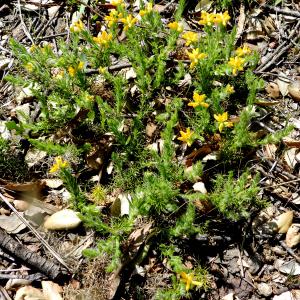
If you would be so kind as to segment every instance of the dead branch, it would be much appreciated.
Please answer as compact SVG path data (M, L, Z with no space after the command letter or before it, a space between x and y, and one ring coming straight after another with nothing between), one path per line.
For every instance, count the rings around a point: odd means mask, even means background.
M9 254L14 256L21 260L25 264L30 265L30 266L46 275L53 280L57 280L67 275L67 273L59 266L55 264L51 261L41 256L34 252L30 252L30 250L24 246L19 243L7 234L4 230L0 229L0 247L5 250Z

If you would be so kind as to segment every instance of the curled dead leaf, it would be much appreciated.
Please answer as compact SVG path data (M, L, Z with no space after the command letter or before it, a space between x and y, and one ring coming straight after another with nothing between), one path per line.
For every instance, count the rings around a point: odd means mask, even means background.
M283 213L273 220L277 227L277 232L280 233L286 233L291 225L293 220L293 211L288 211L284 213Z
M299 81L295 81L288 85L288 92L290 96L291 96L293 100L298 101L300 102L300 81L298 80Z
M292 224L289 228L286 235L286 245L291 248L296 246L300 241L300 224Z
M265 89L268 94L268 96L274 99L279 98L280 94L280 91L278 85L274 82L270 82L266 87Z
M25 300L23 299L30 300L38 300L36 299L42 300L46 300L46 298L44 297L42 292L38 289L31 286L27 286L20 288L16 293L14 300Z

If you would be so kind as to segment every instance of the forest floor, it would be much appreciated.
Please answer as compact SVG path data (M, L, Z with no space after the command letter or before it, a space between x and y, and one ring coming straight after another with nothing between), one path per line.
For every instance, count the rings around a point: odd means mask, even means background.
M0 299L88 300L123 299L194 299L253 300L257 299L292 300L300 299L300 65L300 1L293 1L186 1L179 17L180 1L154 1L153 6L141 5L139 1L67 1L49 0L11 1L1 0L0 5L0 292ZM198 48L206 53L195 58L192 34L201 35ZM235 65L225 64L229 53L237 53ZM145 55L139 52L138 47L150 51ZM100 35L110 29L113 35ZM202 64L202 59L207 60L208 67Z

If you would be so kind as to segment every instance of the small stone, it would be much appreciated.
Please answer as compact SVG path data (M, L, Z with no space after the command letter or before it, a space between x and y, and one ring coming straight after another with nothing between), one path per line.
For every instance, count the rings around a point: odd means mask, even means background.
M259 283L257 286L257 290L260 295L266 297L268 297L272 295L272 287L265 283Z
M194 191L196 191L200 192L204 194L207 194L207 191L203 182L196 182L193 186Z
M79 226L82 221L81 220L78 216L78 213L70 209L64 209L51 215L44 223L44 227L49 230L64 230L73 229Z

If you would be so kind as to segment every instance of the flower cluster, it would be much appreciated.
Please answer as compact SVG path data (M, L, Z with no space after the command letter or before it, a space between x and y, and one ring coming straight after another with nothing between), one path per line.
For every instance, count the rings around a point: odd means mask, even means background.
M181 136L177 138L178 140L183 141L181 142L188 144L186 145L191 146L194 140L193 138L194 136L194 132L189 129L191 128L187 128L186 131L187 132L181 131L180 130L180 134Z
M95 42L101 46L105 46L108 45L108 44L112 39L113 38L111 33L108 34L106 31L101 31L103 32L99 33L97 37L93 37L94 42Z
M190 68L192 69L197 65L199 61L207 57L207 54L203 53L200 52L199 48L195 48L197 49L193 49L192 52L186 51L186 52L188 56L190 61L191 61Z
M226 26L230 19L230 17L228 13L228 11L226 11L223 13L208 13L204 11L201 12L201 17L199 21L200 26L201 25L212 26L213 24L217 25L221 25Z
M221 131L225 128L223 127L233 127L233 123L229 121L228 120L228 112L224 112L223 114L214 114L214 117L217 122L218 122L218 126L219 132L223 132Z
M189 46L190 44L198 41L198 34L193 32L186 32L182 34L182 38L185 40L186 40L185 46Z
M184 284L185 282L185 286L187 293L193 285L200 286L204 285L201 282L194 280L194 275L193 273L187 274L186 272L182 272L180 273L181 279L181 280Z
M168 23L168 25L167 26L172 30L176 31L180 33L183 31L183 26L182 24L175 21L175 22Z
M80 63L76 66L75 67L71 66L68 68L68 72L71 77L74 77L77 72L83 70L84 66L84 62L80 61L82 62L78 62Z
M237 71L243 71L245 60L246 59L236 56L235 57L231 57L229 60L228 65L232 70L232 74L235 75L237 74Z
M153 9L153 5L152 3L148 3L145 8L146 9L140 10L139 15L142 17L146 15L151 13Z
M188 106L193 106L191 107L195 108L199 106L206 108L210 107L209 106L209 104L204 101L206 97L206 95L204 94L200 95L196 92L194 92L193 97L194 102L190 102L189 101Z
M63 158L59 156L55 158L55 162L49 171L50 173L54 173L60 170L68 167L69 166L68 162L62 159Z
M74 33L77 32L77 33L83 31L85 27L84 26L83 22L80 19L72 23L70 27L70 31Z

